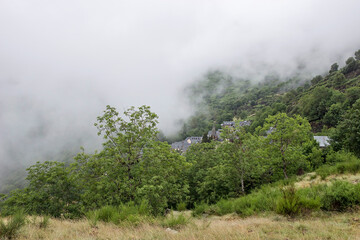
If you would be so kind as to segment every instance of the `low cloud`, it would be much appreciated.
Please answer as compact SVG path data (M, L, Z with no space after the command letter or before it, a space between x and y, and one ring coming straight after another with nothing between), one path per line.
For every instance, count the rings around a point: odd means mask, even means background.
M202 1L118 1L78 0L69 1L21 0L12 1L0 0L0 125L0 170L35 161L45 155L50 156L68 148L83 145L91 150L100 144L93 124L107 104L117 107L121 112L130 106L149 105L160 117L160 128L169 133L176 131L175 120L189 116L189 106L180 93L185 86L199 78L210 69L219 69L257 82L270 72L285 78L300 70L309 76L326 72L334 61L342 65L347 57L360 47L360 17L358 13L360 2L355 0L335 1L312 1L308 0L286 1L282 0L268 1L222 1L218 0Z

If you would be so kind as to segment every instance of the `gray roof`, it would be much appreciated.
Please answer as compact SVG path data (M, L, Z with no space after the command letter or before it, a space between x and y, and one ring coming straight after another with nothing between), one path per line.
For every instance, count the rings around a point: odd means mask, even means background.
M224 126L229 126L234 127L236 123L235 121L225 121L221 124L222 128ZM251 125L251 121L240 121L239 124L240 127L246 126L250 126Z
M219 138L218 139L220 138L221 131L219 130L218 129L215 133L215 138ZM208 131L208 135L206 136L210 137L214 137L211 135L213 135L213 131L211 130L212 131Z
M184 140L179 142L175 142L171 144L172 149L174 149L183 152L187 151L187 150L190 146L190 145L194 144L201 143L202 139L202 137L188 137Z
M319 144L320 147L326 147L330 145L330 138L327 136L314 136L314 140L316 140Z

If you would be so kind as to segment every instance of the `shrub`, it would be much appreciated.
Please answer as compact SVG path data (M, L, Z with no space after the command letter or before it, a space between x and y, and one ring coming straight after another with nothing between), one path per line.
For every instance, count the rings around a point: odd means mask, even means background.
M295 187L291 186L284 189L283 190L283 195L278 201L276 207L276 212L283 215L291 216L291 217L299 214L301 209L301 203L300 198L296 192Z
M99 219L98 215L98 211L90 211L86 213L86 217L88 220L91 227L96 227Z
M186 203L182 202L180 203L178 203L176 207L177 211L185 211L186 209Z
M341 181L336 181L333 185L327 188L325 193L321 200L322 204L322 208L325 210L334 211L343 211L354 206L355 204L359 204L360 200L359 185L354 185L350 183Z
M23 211L22 210L18 210L14 215L10 217L7 223L5 223L2 219L0 222L0 239L12 239L16 237L19 231L25 224L25 215Z
M355 174L359 172L360 172L360 160L357 159L357 161L346 162L337 164L336 168L338 173L350 173Z
M120 220L120 215L117 208L113 206L105 206L101 208L95 211L97 212L93 215L96 216L97 220L99 220L105 222L112 222L116 224L118 224Z
M141 216L147 216L151 214L148 206L147 201L142 201L138 206L133 202L129 202L125 204L121 204L121 205L117 207L111 206L105 206L97 210L93 211L89 211L86 215L87 219L88 219L91 226L94 227L97 225L97 221L110 222L115 224L119 224L122 222L132 224L137 224L142 220Z
M168 227L174 229L178 229L182 227L183 226L187 225L189 221L189 218L186 218L183 214L176 216L175 217L172 213L171 215L163 220L162 225L164 227Z
M336 152L332 151L328 154L327 153L326 159L326 163L332 165L333 165L339 162L345 162L354 161L358 160L355 155L349 152L343 151L344 150Z
M192 212L193 217L194 216L198 216L200 215L208 212L210 208L209 205L203 202L199 204L195 203L194 206L194 208Z
M221 199L220 201L216 203L216 214L221 216L224 215L234 212L233 203L231 200L227 200Z
M244 196L246 197L239 198L234 201L234 211L241 216L245 217L254 214L254 206L251 201L250 197Z
M47 228L49 224L50 216L46 215L47 216L43 216L39 224L39 228L43 228L43 229Z
M337 167L328 165L324 165L322 166L316 170L316 174L320 176L322 180L325 180L329 175L337 173L336 172L336 168Z

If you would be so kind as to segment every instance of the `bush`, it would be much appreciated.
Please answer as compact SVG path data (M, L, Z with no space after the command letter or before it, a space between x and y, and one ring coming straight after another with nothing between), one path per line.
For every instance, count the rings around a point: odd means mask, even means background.
M358 185L354 185L350 183L341 181L336 181L333 185L327 188L325 193L321 200L322 204L322 209L330 211L344 211L353 206L360 203L360 191L359 193L360 187L358 183Z
M171 215L163 220L162 225L164 227L168 227L174 229L178 229L182 227L183 226L187 225L189 221L189 218L186 218L183 214L176 216L175 217L172 213Z
M336 168L338 173L350 173L355 174L359 172L360 172L360 160L355 161L347 162L337 164Z
M278 201L276 207L276 212L283 215L291 216L291 217L295 216L299 214L301 209L301 203L300 198L296 192L296 191L294 186L290 186L285 189L283 189L283 195Z
M330 165L333 165L340 162L347 162L351 161L351 162L359 160L357 158L353 153L347 152L342 150L342 151L335 152L331 151L326 157L326 163Z
M136 224L141 221L141 216L147 216L151 214L148 206L147 201L142 201L138 206L133 202L129 202L125 204L121 204L121 205L117 207L111 206L105 206L97 210L93 211L89 211L86 215L89 221L90 225L94 227L97 225L97 221L110 222L116 224L120 224L121 222L133 224Z
M7 223L5 223L2 219L0 222L0 239L12 239L16 237L19 231L25 224L25 215L23 211L22 210L18 210L14 215L10 217Z
M113 206L105 206L95 211L95 213L91 214L91 213L87 215L91 216L96 217L96 221L99 220L105 222L112 222L116 224L118 224L120 220L120 215L117 208Z
M180 203L178 203L176 207L177 209L177 211L185 211L186 209L186 203L182 202Z
M196 203L194 204L194 208L192 212L193 217L194 216L198 216L203 214L208 213L208 212L210 208L208 204L201 202L203 203L198 204Z
M46 216L48 215L44 216L43 216L39 224L39 228L43 228L43 229L47 228L49 224L50 216Z
M322 180L325 180L328 176L336 173L337 171L336 167L334 166L326 165L324 165L322 166L316 170L316 174L320 176Z
M220 201L216 203L216 214L221 216L224 215L235 212L234 211L233 204L234 203L230 200L226 200L222 199Z
M246 197L239 198L234 201L234 211L241 216L245 217L248 216L249 216L255 213L253 204L250 197L244 196Z

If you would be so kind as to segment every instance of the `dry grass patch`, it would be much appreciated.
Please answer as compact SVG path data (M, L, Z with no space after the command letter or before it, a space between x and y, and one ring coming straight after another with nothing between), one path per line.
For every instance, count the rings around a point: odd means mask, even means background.
M191 223L176 231L168 231L158 223L142 223L137 226L132 227L128 226L119 226L109 223L98 223L97 227L91 227L87 220L74 221L51 219L48 228L44 229L37 228L30 224L23 228L18 239L30 239L61 240L67 239L88 240L125 239L171 239L175 240L192 239L218 239L222 240L227 239L360 239L360 224L359 215L360 211L357 212L342 214L319 214L312 217L296 219L290 221L284 217L277 215L270 215L256 216L243 219L233 215L229 215L221 217L197 218L191 220Z
M301 181L297 182L294 184L296 188L307 188L315 185L326 184L330 185L332 180L337 180L346 181L355 184L360 183L360 173L356 174L337 174L329 176L326 179L322 180L320 176L317 176L315 172L313 172L305 175L303 179Z

